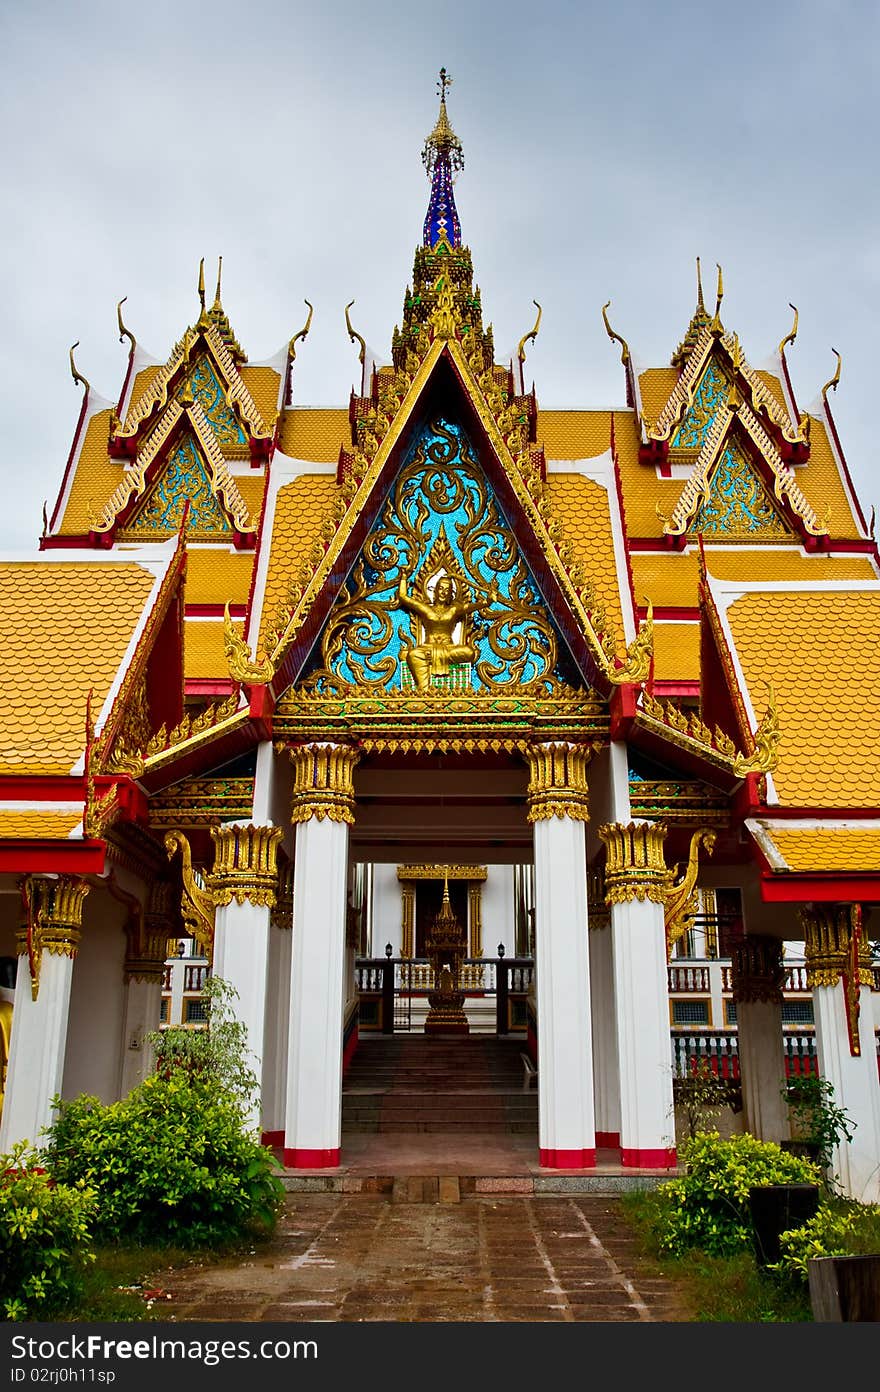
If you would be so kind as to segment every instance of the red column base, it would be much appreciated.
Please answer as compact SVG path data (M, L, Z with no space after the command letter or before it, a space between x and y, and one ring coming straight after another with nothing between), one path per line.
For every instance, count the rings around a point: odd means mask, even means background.
M618 1149L620 1145L620 1137L619 1132L606 1132L596 1131L596 1144L597 1148L608 1149Z
M283 1147L284 1135L283 1130L275 1131L263 1131L261 1134L261 1145L278 1148Z
M561 1149L539 1148L539 1163L542 1168L565 1169L583 1169L594 1168L596 1164L596 1149Z
M305 1169L334 1168L340 1165L340 1147L321 1149L303 1148L283 1149L283 1163L285 1168L300 1168Z
M665 1169L675 1168L677 1164L677 1153L675 1147L652 1149L634 1149L620 1148L620 1162L623 1167L630 1168Z

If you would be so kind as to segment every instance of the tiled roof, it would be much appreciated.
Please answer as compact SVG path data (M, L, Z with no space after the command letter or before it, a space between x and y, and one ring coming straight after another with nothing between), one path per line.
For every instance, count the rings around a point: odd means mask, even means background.
M186 618L184 626L184 679L217 680L230 680L230 675L224 649L224 626L221 619L194 619ZM243 626L241 622L234 623L240 633Z
M239 552L222 547L208 547L192 546L188 548L185 587L185 599L188 604L247 604L255 554L249 551Z
M267 366L250 366L243 365L237 369L262 419L268 428L272 430L277 414L277 408L280 380L278 372Z
M598 599L622 649L624 645L620 595L615 559L608 493L600 484L579 474L554 473L548 476L546 488L553 513L562 523L565 538L571 543L576 562L580 563L596 589Z
M643 414L648 424L654 424L667 402L680 376L679 368L670 367L650 368L642 372L639 377L639 394L641 398Z
M766 370L756 370L756 375L772 395L777 404L787 417L790 416L782 385L777 375Z
M624 408L614 413L615 447L618 460L627 531L630 537L661 537L663 525L657 514L657 503L666 516L670 515L681 494L683 483L681 479L658 479L653 467L641 464L638 458L639 437L636 417L631 410Z
M0 840L23 839L42 839L63 840L70 839L72 832L81 838L83 810L78 811L52 809L48 810L30 807L19 811L0 809Z
M104 504L124 477L122 462L108 458L107 448L113 412L109 409L95 414L88 421L66 507L58 529L61 534L82 535L90 529L93 516L98 516Z
M302 475L279 489L275 510L275 516L261 619L261 645L267 632L275 627L279 608L284 604L290 583L296 580L301 563L306 559L317 536L320 525L336 493L335 477L331 475Z
M87 692L93 688L92 712L97 716L114 680L155 582L152 572L134 562L35 562L0 562L0 630L5 635L0 657L0 773L68 773L84 751Z
M833 454L824 422L812 417L810 437L810 459L804 467L795 470L796 479L804 495L820 519L824 518L826 511L830 506L829 532L833 537L852 538L860 536Z
M709 574L721 579L753 581L816 581L858 579L869 580L877 578L876 569L867 556L805 556L795 547L784 549L745 546L734 549L722 550L706 549L706 563ZM637 603L643 604L646 595L656 607L693 607L697 606L698 558L695 548L685 553L637 553L630 555Z
M697 682L700 677L700 627L698 623L654 622L654 677L656 681L681 682Z
M338 463L341 445L351 448L351 431L347 409L295 407L285 410L282 414L278 446L287 457L318 463Z
M772 777L781 803L811 808L877 807L880 801L880 691L880 592L855 590L834 592L784 591L748 593L733 600L726 612L754 709L760 715L766 704L764 680L775 688L781 734L779 764Z
M804 872L832 872L839 871L861 872L880 871L880 828L793 828L764 825L764 829L789 870Z
M590 410L539 410L537 432L538 441L543 444L547 460L576 460L598 457L610 448L611 412Z

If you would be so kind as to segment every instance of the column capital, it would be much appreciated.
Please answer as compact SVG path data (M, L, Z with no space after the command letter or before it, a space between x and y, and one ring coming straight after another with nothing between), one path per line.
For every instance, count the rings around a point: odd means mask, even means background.
M32 997L35 1001L38 996L41 958L44 951L75 958L81 938L82 918L84 901L90 890L90 885L80 878L62 875L55 877L28 875L19 881L22 898L23 916L16 935L18 956L27 956L30 970Z
M277 850L283 831L282 827L229 824L209 828L215 848L214 868L208 882L216 906L227 906L234 900L241 906L247 899L253 904L274 909L277 896Z
M856 904L814 904L812 908L802 908L800 915L805 934L805 954L808 986L812 989L823 986L835 986L844 973L850 972L858 978L859 985L872 986L872 979L868 943L863 934L861 906ZM853 960L855 954L857 965Z
M351 746L332 743L312 743L287 748L295 770L291 820L295 824L305 822L313 818L352 825L355 819L353 774L362 752Z
M666 823L631 822L625 825L618 823L606 824L598 828L599 837L606 846L605 891L606 904L611 905L637 900L665 904L670 884L670 874L666 866L663 845L667 832Z
M165 961L168 955L169 940L173 938L174 888L170 881L157 880L152 883L146 908L139 913L132 914L125 928L127 943L123 972L124 981L160 982L164 979Z
M587 771L594 752L593 744L577 744L564 741L553 741L532 745L525 751L530 773L527 819L532 823L553 818L568 818L584 822L589 821Z
M782 1004L785 974L781 940L768 935L747 936L744 941L733 946L731 954L732 972L732 999L738 1003L768 1002Z

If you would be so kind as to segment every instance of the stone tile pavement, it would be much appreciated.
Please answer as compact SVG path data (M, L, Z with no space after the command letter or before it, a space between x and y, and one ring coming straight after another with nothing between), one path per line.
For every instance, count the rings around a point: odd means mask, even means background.
M279 1227L272 1242L233 1264L190 1267L162 1275L162 1286L171 1296L165 1317L182 1321L383 1321L682 1322L692 1318L673 1282L653 1276L637 1256L635 1243L614 1195L523 1195L463 1193L455 1176L396 1178L391 1193L288 1193Z

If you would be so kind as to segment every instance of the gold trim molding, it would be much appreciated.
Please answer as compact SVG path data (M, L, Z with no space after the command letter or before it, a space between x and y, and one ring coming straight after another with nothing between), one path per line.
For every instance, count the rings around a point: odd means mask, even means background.
M808 988L834 987L841 981L846 1013L846 1020L851 1056L859 1056L861 1052L859 1033L860 989L864 986L870 988L873 982L868 942L863 927L861 904L814 904L812 908L802 909L800 915L805 935L805 956Z
M526 753L530 774L527 817L530 822L566 817L584 822L589 821L589 795L587 770L596 748L594 744L577 744L561 741L531 746Z
M272 909L276 906L278 881L277 868L277 849L283 833L282 827L247 825L211 826L210 831L215 847L214 867L208 883L215 906L227 906L234 900L240 906L248 899L252 904Z
M51 879L29 874L19 882L22 898L23 917L15 938L18 956L27 956L30 971L32 999L36 1001L38 997L41 961L43 952L75 958L81 938L83 906L91 887L82 879L66 876Z

